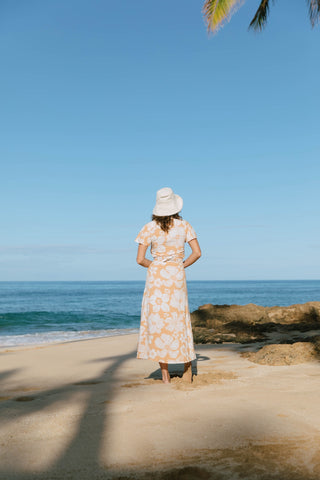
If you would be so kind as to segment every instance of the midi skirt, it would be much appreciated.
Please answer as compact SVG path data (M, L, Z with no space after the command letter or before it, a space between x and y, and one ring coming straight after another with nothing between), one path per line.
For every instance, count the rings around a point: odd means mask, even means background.
M169 363L185 363L196 359L194 347L188 300L186 277L182 259L155 259L148 268L141 309L141 319L137 354L137 358L144 359L150 359L158 362Z

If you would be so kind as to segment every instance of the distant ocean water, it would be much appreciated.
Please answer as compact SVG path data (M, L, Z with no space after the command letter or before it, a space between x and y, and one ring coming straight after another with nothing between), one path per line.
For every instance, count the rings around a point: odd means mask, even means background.
M138 332L140 317L140 309L144 286L144 281L94 281L90 282L0 282L0 346L30 345L118 335ZM320 301L320 280L294 281L188 281L189 308L191 312L204 303L223 304L243 304L252 303L264 306L283 306L311 301Z

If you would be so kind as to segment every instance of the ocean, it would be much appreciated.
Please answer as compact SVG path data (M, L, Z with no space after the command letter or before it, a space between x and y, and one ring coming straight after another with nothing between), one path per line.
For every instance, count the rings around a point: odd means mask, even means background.
M60 342L99 337L119 335L137 332L139 327L141 302L144 288L144 281L81 281L77 282L0 282L0 346L30 345ZM270 281L255 281L187 281L190 312L207 303L220 304L243 304L252 303L264 306L284 306L311 301L320 301L320 280Z

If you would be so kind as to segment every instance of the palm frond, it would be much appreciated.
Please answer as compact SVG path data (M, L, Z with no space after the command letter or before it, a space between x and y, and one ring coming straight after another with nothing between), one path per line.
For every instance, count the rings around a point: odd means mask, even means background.
M269 13L270 5L270 0L262 0L254 17L249 26L249 28L253 28L255 30L262 30L266 25Z
M312 27L313 27L319 22L320 18L320 0L308 0L309 8L309 15Z
M215 33L228 21L229 21L232 15L235 11L245 0L206 0L203 7L203 14L205 18L209 32Z

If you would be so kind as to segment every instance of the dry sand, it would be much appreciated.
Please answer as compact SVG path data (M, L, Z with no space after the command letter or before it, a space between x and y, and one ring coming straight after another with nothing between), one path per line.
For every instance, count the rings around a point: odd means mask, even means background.
M320 480L320 362L316 360L298 365L274 366L255 364L239 354L253 347L234 344L210 345L196 345L197 359L193 366L194 382L190 385L184 384L179 377L182 368L171 366L172 382L169 386L162 384L157 363L135 359L137 335L127 335L39 347L4 349L0 351L0 376L1 380L0 403L1 420L0 437L0 479L38 480L43 479L125 479L130 478L168 480L212 479L217 480L247 479Z

